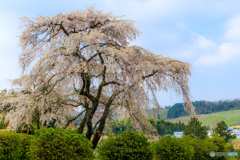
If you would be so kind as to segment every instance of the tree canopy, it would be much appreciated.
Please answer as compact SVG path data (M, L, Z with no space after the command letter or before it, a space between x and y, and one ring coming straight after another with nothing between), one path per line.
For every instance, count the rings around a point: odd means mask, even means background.
M40 16L34 20L25 16L21 17L23 30L19 36L22 52L19 56L19 64L22 71L22 76L17 79L11 80L13 86L20 86L20 88L14 88L11 93L4 92L1 96L2 108L7 104L11 104L12 110L8 113L6 117L10 122L9 127L15 129L23 123L29 125L32 121L34 116L37 115L40 122L48 122L56 118L56 125L68 127L72 121L81 115L83 116L78 132L82 134L84 125L87 125L87 131L86 136L89 140L93 136L92 142L95 149L106 123L112 119L112 115L116 113L130 117L133 124L138 131L145 131L152 130L151 124L147 120L147 116L145 110L151 105L160 108L155 93L161 90L167 91L171 87L178 93L183 95L185 108L189 113L194 114L194 108L189 97L188 76L191 74L190 69L190 64L173 59L154 54L148 50L138 46L131 46L130 44L141 33L133 26L135 22L131 20L121 20L122 16L118 17L114 16L110 13L105 14L101 11L94 10L94 7L88 7L85 12L75 11L67 13L60 13L51 17L44 17ZM77 117L73 116L79 106L81 111ZM72 116L68 121L65 116L71 113Z
M201 126L201 121L200 123L196 117L191 117L190 121L188 123L184 128L184 130L183 134L186 136L188 135L193 138L197 137L203 139L207 136L207 127L203 126Z
M213 135L223 137L227 143L231 138L232 137L230 132L232 131L228 130L228 127L226 123L224 122L226 121L220 121L222 122L218 122L217 125L213 130Z

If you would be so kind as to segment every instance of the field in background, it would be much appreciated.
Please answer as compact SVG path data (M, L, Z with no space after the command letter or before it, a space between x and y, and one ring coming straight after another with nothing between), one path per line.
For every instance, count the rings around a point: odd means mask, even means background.
M227 111L215 113L209 114L204 114L196 115L196 116L202 124L203 125L209 125L211 129L213 125L216 126L217 122L221 121L225 121L228 126L230 126L239 125L240 128L240 111L240 110L230 110L232 111ZM190 119L190 116L183 116L185 117L181 117L173 119L169 119L168 121L172 122L176 122L180 121L186 124L187 124Z
M240 125L234 125L236 126L231 126L229 127L236 128L240 128Z
M166 120L172 122L173 122L173 123L181 121L182 122L186 124L187 124L190 119L190 116L184 116L182 117L171 119ZM207 114L201 114L199 115L195 115L195 118L196 116L201 123L207 116L210 116Z

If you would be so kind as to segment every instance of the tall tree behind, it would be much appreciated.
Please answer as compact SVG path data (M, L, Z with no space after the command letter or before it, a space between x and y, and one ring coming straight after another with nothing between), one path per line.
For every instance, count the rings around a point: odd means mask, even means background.
M227 143L231 138L231 134L230 132L232 131L228 130L228 127L226 123L224 122L226 121L222 121L217 123L217 127L213 129L213 135L216 136L214 135L218 136L223 137Z
M202 138L200 139L204 139L207 135L207 128L205 126L201 126L202 122L199 122L197 118L195 117L191 117L191 118L187 125L185 126L183 134L186 136L188 135L194 138L197 137Z
M116 17L109 13L105 14L96 10L90 6L85 12L75 11L68 13L61 13L49 18L40 16L36 20L32 20L27 17L22 17L24 29L19 37L21 46L23 51L19 57L19 63L22 70L22 77L18 79L12 80L12 85L18 85L24 88L25 94L16 89L13 95L6 93L1 97L4 101L2 107L9 102L14 109L5 117L10 120L9 126L16 128L22 123L30 124L37 113L40 121L49 123L51 120L56 119L56 125L68 127L81 115L84 115L79 128L79 133L83 133L83 129L86 124L87 128L86 137L90 140L92 138L93 148L95 148L101 136L106 123L112 120L112 117L115 113L124 114L132 119L130 120L138 131L144 131L147 133L154 129L147 120L147 116L144 110L151 106L160 108L155 93L161 90L168 91L169 88L174 88L177 93L183 94L185 107L191 114L194 114L194 108L189 97L188 76L191 74L190 69L190 64L169 58L154 54L147 50L139 46L130 46L130 42L136 39L140 32L134 26L134 21L121 19L122 16ZM82 111L76 116L72 116L68 121L65 115L73 115L80 106ZM34 60L38 60L38 62L28 71L29 66Z

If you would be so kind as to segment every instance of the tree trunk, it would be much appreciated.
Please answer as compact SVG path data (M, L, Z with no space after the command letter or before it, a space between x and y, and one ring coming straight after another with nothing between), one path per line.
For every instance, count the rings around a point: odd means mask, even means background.
M37 129L40 129L40 114L38 112L37 119Z
M107 103L102 117L99 125L95 135L94 136L93 141L92 139L93 149L95 149L96 148L99 141L101 137L103 130L105 126L106 120L109 114L110 107L112 103L115 98L121 91L116 91L118 92L113 93L111 97L109 99Z
M105 126L106 118L101 117L103 118L102 119L94 136L93 141L92 139L93 149L95 149L96 148L99 141L102 135L103 130Z
M92 141L93 147L94 150L96 148L99 141L102 135L104 127L105 127L106 120L109 113L110 105L107 105L105 108L104 112L99 125Z
M78 133L81 134L83 133L84 128L86 121L86 113L84 117L82 120L78 129Z
M99 104L98 100L96 101L95 101L90 109L87 109L86 114L86 122L87 126L86 139L87 137L90 141L93 133L93 130L92 119L95 112L98 106L98 102Z

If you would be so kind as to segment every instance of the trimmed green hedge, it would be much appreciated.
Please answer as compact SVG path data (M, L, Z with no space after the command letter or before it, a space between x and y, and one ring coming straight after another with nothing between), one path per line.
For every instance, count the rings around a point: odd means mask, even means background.
M137 159L142 160L149 160L153 159L154 150L151 146L151 142L148 142L148 138L146 137L142 134L138 134L137 132L129 131L125 132L124 130L124 132L114 137L110 135L109 137L101 142L97 148L97 150L100 159L104 159L115 160L115 159L120 160L133 160Z
M90 159L93 157L93 153L92 144L83 134L78 134L77 132L70 129L69 130L60 128L55 129L51 128L46 129L36 130L35 133L36 138L32 141L31 147L29 152L28 155L31 159L58 160L65 159L71 160L84 159Z

